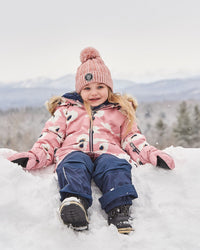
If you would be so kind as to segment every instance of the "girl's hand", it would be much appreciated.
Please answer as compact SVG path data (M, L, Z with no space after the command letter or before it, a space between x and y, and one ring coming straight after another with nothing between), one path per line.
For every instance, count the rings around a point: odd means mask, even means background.
M8 160L9 160L14 163L16 163L26 169L29 170L33 168L35 168L39 161L36 158L35 154L34 154L31 152L24 152L20 153L17 153L9 157Z
M173 158L164 152L152 146L145 146L141 151L139 155L140 159L140 160L143 164L148 163L150 163L155 166L167 169L173 169L175 168L175 164Z

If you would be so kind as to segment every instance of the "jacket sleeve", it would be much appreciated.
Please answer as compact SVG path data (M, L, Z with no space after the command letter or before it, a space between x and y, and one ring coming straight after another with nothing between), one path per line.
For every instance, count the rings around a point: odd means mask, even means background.
M54 114L46 123L44 127L40 136L37 141L33 146L31 150L31 152L35 155L36 155L38 163L33 169L36 168L41 168L49 165L53 163L54 161L54 154L57 148L59 148L62 144L65 138L66 132L66 107L61 107L56 110Z
M141 132L136 123L134 123L132 129L125 138L123 138L121 143L122 149L126 151L135 162L139 164L143 164L142 163L140 159L140 153L144 147L149 145L147 142L145 137ZM123 126L122 129L121 133L123 134L125 129Z
M136 123L134 123L131 133L128 134L122 141L122 147L131 157L135 162L139 164L143 164L150 163L155 166L167 169L174 169L175 167L175 163L172 157L163 151L160 150L148 144L144 135L143 136L138 128Z

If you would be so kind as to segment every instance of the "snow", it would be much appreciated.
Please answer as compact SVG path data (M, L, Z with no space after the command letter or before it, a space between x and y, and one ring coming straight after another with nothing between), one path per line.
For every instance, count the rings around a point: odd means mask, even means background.
M174 147L172 146L164 150L175 158L176 167L173 171L156 168L149 164L137 168L133 166L132 172L133 182L139 195L138 199L134 200L131 210L132 221L135 231L128 235L120 235L116 230L114 226L108 226L106 214L101 210L98 199L101 195L95 184L92 184L93 196L94 201L92 206L89 210L90 226L88 231L80 232L76 232L61 223L58 212L60 203L59 191L56 176L53 172L53 165L46 169L32 172L25 171L16 164L10 162L5 158L14 152L12 150L4 148L0 149L0 161L1 165L0 186L0 191L1 195L0 202L1 225L0 230L0 249L7 250L51 250L55 249L64 250L68 249L73 250L77 249L88 250L93 249L126 250L133 249L142 250L146 249L163 250L195 250L200 249L199 233L200 219L200 200L199 196L200 186L199 178L200 174L199 160L200 148L190 148Z

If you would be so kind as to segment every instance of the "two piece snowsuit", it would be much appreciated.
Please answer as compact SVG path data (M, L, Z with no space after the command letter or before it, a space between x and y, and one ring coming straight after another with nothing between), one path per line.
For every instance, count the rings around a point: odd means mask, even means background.
M123 205L132 205L132 199L137 198L137 193L132 183L131 176L131 164L132 160L138 164L150 163L155 166L159 166L172 170L175 166L173 159L169 155L162 151L155 148L147 143L144 135L142 135L135 121L130 132L126 135L126 117L121 110L119 104L106 102L97 107L93 108L90 117L86 110L80 95L75 92L66 94L62 97L57 98L49 102L48 108L52 116L46 123L39 138L30 151L15 154L7 158L11 161L20 165L28 170L32 170L42 168L55 163L55 167L58 177L60 187L61 201L71 195L85 198L89 207L92 203L91 182L92 178L103 194L99 200L103 209L108 212L114 208Z
M107 212L115 207L126 204L132 204L132 199L137 198L137 193L131 181L131 157L135 162L139 162L139 151L147 144L145 138L140 132L135 122L131 132L125 138L126 120L125 115L121 112L118 104L106 103L97 107L92 110L92 123L86 111L81 98L77 93L64 94L65 102L59 104L53 116L46 123L40 137L31 150L34 154L38 156L38 160L44 165L50 165L55 159L56 165L56 170L60 187L61 201L64 200L67 194L74 194L86 198L90 207L92 203L91 184L92 177L104 195L99 199L102 207Z
M92 203L91 184L92 178L102 192L102 197L99 199L102 207L107 212L116 207L127 204L132 205L132 199L137 198L137 193L132 183L131 176L131 164L132 160L137 163L145 163L149 162L155 165L157 161L156 156L162 152L153 147L148 145L144 136L142 135L135 122L130 133L126 135L126 117L122 112L119 105L115 103L109 103L108 101L101 105L92 109L92 121L86 110L81 97L76 92L65 94L60 102L60 98L53 109L52 116L46 123L39 138L30 151L13 155L8 159L14 162L25 160L26 169L30 170L42 168L54 163L58 177L62 202L69 194L85 198L89 207ZM170 158L163 153L163 158Z

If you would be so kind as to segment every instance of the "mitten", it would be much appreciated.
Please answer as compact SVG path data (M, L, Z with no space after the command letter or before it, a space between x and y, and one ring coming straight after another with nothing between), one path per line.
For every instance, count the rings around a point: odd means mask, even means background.
M149 163L150 163L155 166L167 169L173 169L175 168L175 164L173 158L164 152L152 146L145 146L141 151L139 155L140 160L142 164Z
M9 157L8 160L9 160L14 163L18 163L17 164L22 166L22 167L27 169L28 170L33 169L31 168L36 168L36 166L38 163L39 162L36 157L35 154L29 151L30 152L27 152L17 153Z

